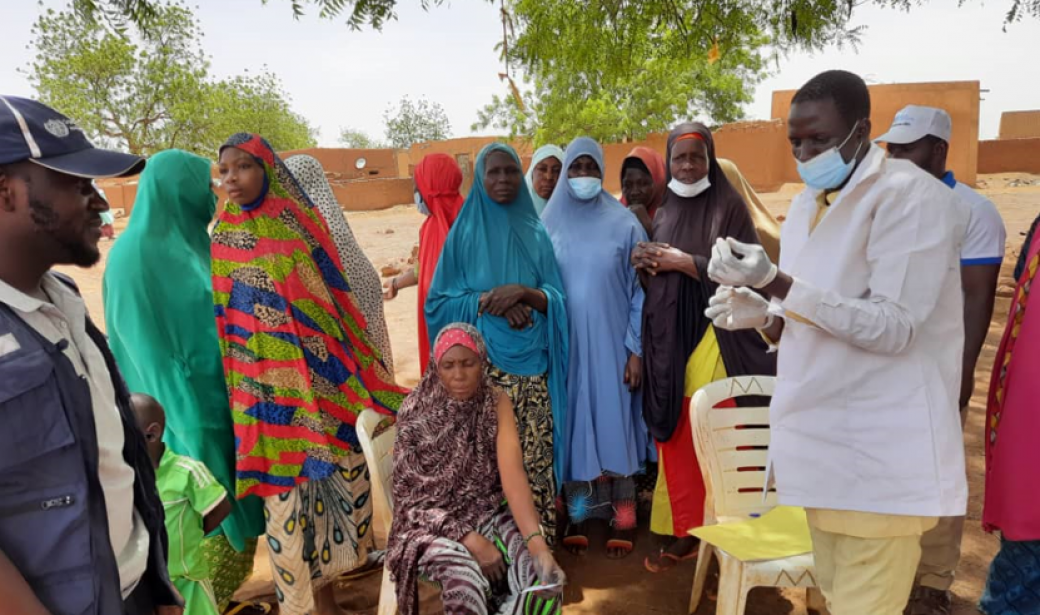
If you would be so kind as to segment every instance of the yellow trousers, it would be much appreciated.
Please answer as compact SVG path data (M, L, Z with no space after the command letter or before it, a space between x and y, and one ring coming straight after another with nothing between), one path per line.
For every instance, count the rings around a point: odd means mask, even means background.
M936 518L888 515L850 511L806 509L812 539L817 579L831 615L902 615L910 594L921 555L921 535L936 525Z

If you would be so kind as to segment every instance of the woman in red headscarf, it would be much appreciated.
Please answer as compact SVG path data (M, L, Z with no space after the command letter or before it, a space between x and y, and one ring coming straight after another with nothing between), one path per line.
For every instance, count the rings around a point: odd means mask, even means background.
M642 224L648 235L652 235L652 221L658 209L663 203L666 193L667 179L664 159L657 151L644 146L634 148L623 161L621 173L622 194L621 203L627 206Z
M464 201L460 192L462 173L456 161L448 154L436 153L424 157L414 172L416 204L420 212L428 217L420 229L419 256L416 268L405 272L391 279L385 287L384 297L388 300L394 299L400 289L418 284L418 327L420 372L425 374L430 355L429 340L424 311L425 302L443 246L451 227L458 215Z

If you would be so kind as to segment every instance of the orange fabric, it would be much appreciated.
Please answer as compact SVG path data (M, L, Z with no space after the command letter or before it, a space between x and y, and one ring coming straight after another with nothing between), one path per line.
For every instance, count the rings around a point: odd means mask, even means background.
M438 153L426 156L414 170L414 181L430 213L420 230L418 281L418 330L421 373L425 373L430 359L429 338L424 310L427 296L445 240L460 211L464 201L460 192L462 173L456 161L450 155Z
M696 133L687 133L675 139L675 142L679 142L685 140L699 140L704 142L704 138L700 134Z

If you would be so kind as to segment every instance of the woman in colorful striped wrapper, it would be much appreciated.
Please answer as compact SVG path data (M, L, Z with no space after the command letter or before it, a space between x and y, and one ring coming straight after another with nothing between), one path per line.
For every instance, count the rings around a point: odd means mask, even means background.
M354 426L358 415L367 408L390 414L396 412L406 392L397 387L365 333L366 323L343 274L344 268L326 222L269 144L260 135L236 133L220 150L219 171L229 197L212 237L212 270L216 318L237 443L236 483L238 496L256 495L263 498L268 542L280 611L284 615L330 615L340 612L332 596L335 577L362 564L372 544L370 484Z

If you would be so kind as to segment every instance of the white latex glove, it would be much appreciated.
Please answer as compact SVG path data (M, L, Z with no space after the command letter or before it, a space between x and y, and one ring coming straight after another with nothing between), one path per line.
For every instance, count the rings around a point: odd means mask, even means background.
M705 311L705 315L712 320L714 327L724 330L731 331L750 329L765 329L772 323L774 317L769 312L769 302L763 297L746 287L734 288L727 286L720 286L716 292L709 300L709 306Z
M765 287L775 279L778 272L777 266L770 261L769 257L761 245L743 243L731 238L718 238L713 249L708 271L709 277L717 283L735 287L748 286L759 289Z

